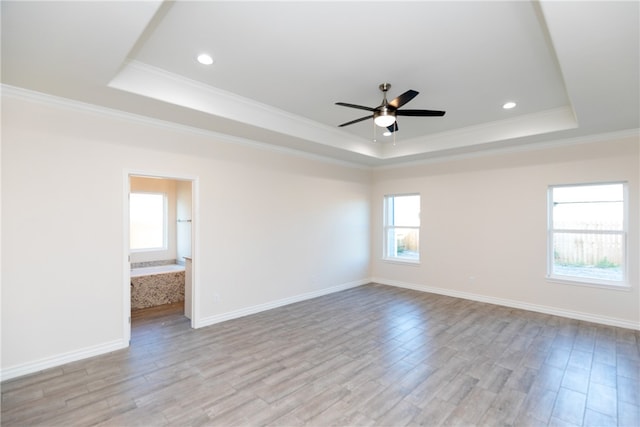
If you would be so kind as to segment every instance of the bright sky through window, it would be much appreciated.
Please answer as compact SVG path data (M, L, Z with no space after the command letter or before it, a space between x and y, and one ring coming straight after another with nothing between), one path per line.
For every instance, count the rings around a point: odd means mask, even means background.
M623 186L619 184L611 185L575 186L555 188L553 196L554 208L553 217L555 229L597 229L622 230L624 215L623 208Z
M152 193L131 193L130 202L130 250L137 250L161 249L165 247L165 219L166 211L164 194Z
M420 226L420 219L419 215L420 211L420 198L419 194L414 196L408 196L396 197L394 198L393 225L400 226Z

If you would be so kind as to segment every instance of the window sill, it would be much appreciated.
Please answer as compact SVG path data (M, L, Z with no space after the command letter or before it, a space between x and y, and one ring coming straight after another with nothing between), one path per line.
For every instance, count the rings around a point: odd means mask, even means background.
M631 286L627 283L616 283L591 280L584 278L564 276L546 276L546 281L550 283L555 283L567 285L571 285L585 287L591 287L617 291L631 291Z
M396 258L382 258L382 261L386 263L394 264L407 265L416 266L420 266L420 261L418 260L411 260Z

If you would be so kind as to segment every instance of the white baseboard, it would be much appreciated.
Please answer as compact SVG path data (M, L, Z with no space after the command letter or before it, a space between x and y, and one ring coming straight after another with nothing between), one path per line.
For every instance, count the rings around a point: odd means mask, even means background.
M128 347L128 343L122 340L115 340L107 343L104 343L78 350L53 356L35 361L26 363L3 369L0 372L0 380L3 381L29 374L83 359L96 356L118 350Z
M357 281L351 282L302 294L273 301L220 314L203 318L198 321L194 328L199 328L209 326L218 323L276 308L294 303L341 291L363 285L372 282L368 279L364 279Z
M0 370L0 381L8 380L72 362L126 348L129 344L121 340L116 340L94 346L14 366ZM337 292L370 283L369 278L357 281L351 282L278 300L217 315L207 317L199 321L195 328L203 327L228 320L253 314L278 307Z
M623 328L629 329L640 330L640 324L622 319L596 315L588 313L562 309L555 307L532 304L515 300L492 297L471 293L429 286L379 278L373 278L371 282L392 286L459 298L498 305L507 307L520 309L568 318Z
M447 289L380 278L371 278L347 283L278 300L204 318L199 321L195 328L199 328L283 306L356 287L370 283L375 283L442 295L542 313L557 316L635 330L640 330L640 324L621 319L562 309L554 307L532 304L514 300L498 298ZM100 355L128 347L128 343L121 340L115 340L110 342L18 365L0 370L0 381L4 381L83 359Z

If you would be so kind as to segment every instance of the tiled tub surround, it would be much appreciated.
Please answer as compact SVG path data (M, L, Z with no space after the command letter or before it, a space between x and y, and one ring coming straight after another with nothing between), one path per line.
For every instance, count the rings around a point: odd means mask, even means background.
M131 271L131 307L133 310L177 302L184 301L185 279L185 272L184 266L173 264L167 265L158 265L139 268L133 268Z

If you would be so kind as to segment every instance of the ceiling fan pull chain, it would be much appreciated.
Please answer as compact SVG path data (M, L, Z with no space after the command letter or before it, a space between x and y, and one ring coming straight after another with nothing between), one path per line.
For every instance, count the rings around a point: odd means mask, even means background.
M376 129L376 125L374 121L372 121L373 127L373 143L376 143L377 141Z

